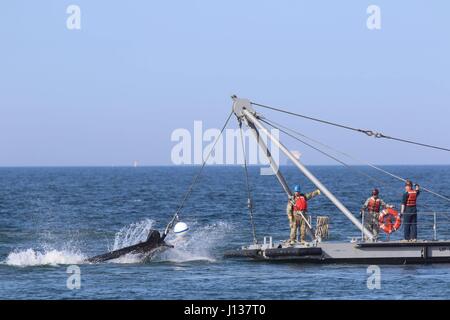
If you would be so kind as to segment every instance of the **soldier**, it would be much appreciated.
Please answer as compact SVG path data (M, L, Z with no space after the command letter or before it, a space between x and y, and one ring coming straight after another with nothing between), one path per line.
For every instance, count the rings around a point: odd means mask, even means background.
M301 188L298 184L294 188L294 194L291 198L290 196L287 207L287 214L289 219L290 227L290 243L291 245L295 244L297 236L297 229L300 228L300 239L303 244L306 238L306 223L303 219L309 219L307 212L308 206L306 202L316 196L321 194L320 190L316 190L313 192L306 194L301 193Z
M367 229L374 235L375 239L377 239L379 234L379 215L381 210L386 208L387 204L379 196L379 190L375 188L372 192L372 196L368 198L361 209L361 216L363 216L364 226Z
M401 212L403 217L404 233L404 239L408 241L417 241L417 199L420 194L420 187L417 183L413 189L413 184L410 180L406 180L405 191L403 196L401 208Z

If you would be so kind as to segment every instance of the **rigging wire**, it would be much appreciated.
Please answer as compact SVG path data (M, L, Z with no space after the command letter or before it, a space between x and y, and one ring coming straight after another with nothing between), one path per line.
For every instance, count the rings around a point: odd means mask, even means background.
M162 237L162 240L164 240L168 233L170 228L172 228L174 222L178 219L178 215L184 206L186 201L192 192L194 186L197 182L202 172L216 145L223 133L223 132L228 124L230 119L234 112L232 111L231 111L222 128L219 134L214 142L212 147L203 162L201 167L198 172L195 176L183 198L178 207L172 219L167 226Z
M373 181L380 185L387 185L385 182L363 172L351 166L345 162L314 146L295 136L286 131L290 131L296 134L302 136L308 139L309 138L296 131L286 127L273 121L269 120L266 117L265 120L261 119L260 120L265 123L274 128L279 130L294 139L304 144L322 154L338 162L343 165L348 169ZM324 145L323 144L310 138L309 139L319 144ZM428 206L425 207L429 208Z
M287 131L288 130L300 135L300 134L273 121L269 120L266 118L262 119L259 120L274 128L284 133L294 139L313 149L331 159L341 164L349 169L370 179L378 183L382 182L381 181L363 172L352 167L348 164L347 163L320 149L301 139L295 136Z
M250 103L253 105L272 110L299 117L309 120L318 122L352 131L366 134L367 136L371 136L377 138L382 138L396 141L420 146L434 149L444 151L450 152L449 148L432 145L410 140L389 136L383 134L375 131L361 129L325 120L312 117L273 107L253 102Z
M296 140L304 144L326 156L340 163L350 170L367 178L383 186L387 186L387 183L383 181L361 171L351 166L347 163L306 142L298 137L301 136L313 142L331 150L337 153L340 153L351 158L351 156L337 150L331 147L316 140L306 136L299 132L292 129L286 127L274 121L265 118L265 120L261 119L260 120L265 123L274 128L279 130L284 133ZM293 134L291 134L285 131L291 131ZM279 128L285 129L283 130ZM292 135L295 134L296 136Z
M386 186L388 184L361 171L354 168L342 161L318 148L311 145L305 142L299 138L294 136L279 128L273 125L276 124L279 126L296 134L304 137L330 149L336 152L346 155L345 153L339 151L318 141L311 138L307 137L300 133L294 130L288 128L284 126L273 121L269 121L268 119L265 120L259 119L263 122L274 128L279 130L284 133L298 141L303 143L308 146L330 158L342 164L349 169L359 174L363 175L371 180L376 182L381 185ZM423 206L432 211L435 211L429 206L423 203ZM273 124L268 123L272 122ZM373 165L367 164L371 166ZM352 157L348 155L347 156Z
M248 206L252 230L253 240L254 244L257 244L257 240L255 226L253 216L253 206L250 187L248 170L247 163L245 148L243 135L242 124L242 120L238 118L239 123L240 135L241 142L243 155L244 159L244 168L245 174L246 184L248 199Z
M327 145L309 137L297 131L293 130L266 118L260 120L274 127L273 124L290 131L297 135L301 136L322 146L347 157L353 160L364 164L376 170L392 177L405 183L407 180L401 177L381 168L355 157L331 147L332 146ZM293 136L278 128L281 131L285 133L303 143L320 152L351 169L359 173L364 175L372 180L376 181L383 184L383 182L364 173L351 167L347 164L342 161L307 143L306 143L297 137L293 137ZM442 199L450 202L450 198L444 196L425 187L421 186L421 189Z

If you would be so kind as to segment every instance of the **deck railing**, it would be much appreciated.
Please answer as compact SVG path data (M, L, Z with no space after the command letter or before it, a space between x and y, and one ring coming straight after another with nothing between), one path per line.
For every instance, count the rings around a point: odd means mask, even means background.
M438 239L438 228L440 231L444 227L446 232L450 234L450 212L440 211L420 211L417 213L418 217L417 225L418 233L420 229L420 232L422 235L424 231L431 230L432 234L432 240L437 241ZM364 213L361 218L362 223L364 226L364 220L368 213ZM399 229L402 230L406 224L402 216L402 227ZM384 232L380 231L380 235ZM362 235L362 240L365 237Z

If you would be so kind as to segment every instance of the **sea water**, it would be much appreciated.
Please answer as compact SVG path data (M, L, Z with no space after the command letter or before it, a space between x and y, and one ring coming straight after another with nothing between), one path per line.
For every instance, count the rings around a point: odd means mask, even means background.
M160 253L150 261L142 262L139 256L129 255L105 263L91 264L83 262L88 257L134 244L145 240L150 229L163 230L171 218L199 167L21 168L0 168L0 299L305 299L450 299L450 264L430 265L380 266L380 289L367 285L372 275L368 265L313 265L293 263L276 263L223 259L224 252L252 242L243 169L239 167L207 167L179 216L191 229L182 239L170 235L167 240L176 247ZM382 199L398 208L403 190L403 183L362 166L350 170L344 167L319 166L310 168L358 218L359 209L374 187L380 188ZM259 175L259 167L250 167L250 180L253 198L256 230L259 241L270 235L276 241L286 240L290 234L285 210L286 197L274 176ZM419 238L433 239L434 216L424 212L437 212L437 233L439 239L450 239L450 217L441 213L450 211L448 202L423 192L419 201ZM426 187L449 197L450 166L393 166L384 168L417 182ZM318 215L330 216L330 241L347 241L361 234L323 195L310 201L309 206L313 220ZM306 192L315 189L293 166L281 167L290 185L300 184ZM67 286L68 266L79 266L80 288L74 289ZM369 180L357 171L374 176L379 182ZM390 238L401 239L402 228Z

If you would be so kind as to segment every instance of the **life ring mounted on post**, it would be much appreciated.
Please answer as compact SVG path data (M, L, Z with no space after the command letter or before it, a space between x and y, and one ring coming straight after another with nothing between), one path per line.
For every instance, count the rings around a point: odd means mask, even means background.
M396 231L400 228L401 224L401 217L399 213L395 209L391 208L386 208L380 213L379 218L380 229L384 231L385 233L390 234ZM391 221L394 220L394 222Z

